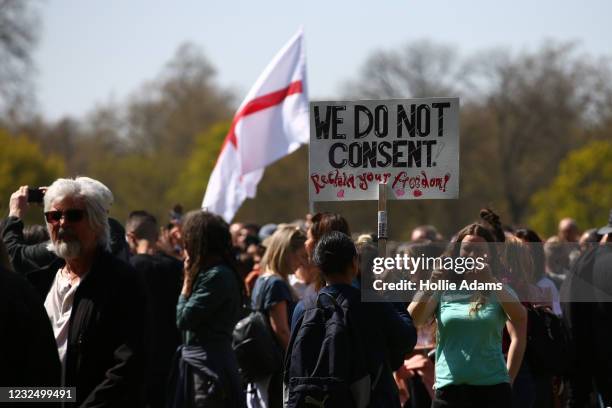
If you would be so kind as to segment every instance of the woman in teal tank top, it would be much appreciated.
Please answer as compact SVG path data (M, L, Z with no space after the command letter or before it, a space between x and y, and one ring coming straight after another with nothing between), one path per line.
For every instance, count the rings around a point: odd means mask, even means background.
M496 279L494 271L498 271L497 253L492 243L495 239L489 230L480 224L471 224L461 230L457 235L449 257L478 258L487 260L483 267L463 274L452 272L434 271L429 282L445 279L456 284L457 289L463 284L478 283L496 287L493 291L464 290L449 290L442 292L421 292L418 298L409 305L409 312L417 326L428 324L435 317L437 325L435 397L431 407L464 408L496 408L511 407L512 400L511 385L520 367L526 343L526 311L519 302L513 290ZM507 363L502 352L502 332L505 325L508 329L511 339Z

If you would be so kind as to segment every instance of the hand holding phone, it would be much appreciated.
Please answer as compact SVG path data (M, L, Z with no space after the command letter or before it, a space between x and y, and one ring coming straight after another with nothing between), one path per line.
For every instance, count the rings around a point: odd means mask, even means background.
M9 216L20 218L22 218L28 206L28 186L22 186L11 195L9 203Z
M27 202L30 203L42 203L43 201L44 195L44 191L42 188L38 187L39 188L28 188L27 193Z

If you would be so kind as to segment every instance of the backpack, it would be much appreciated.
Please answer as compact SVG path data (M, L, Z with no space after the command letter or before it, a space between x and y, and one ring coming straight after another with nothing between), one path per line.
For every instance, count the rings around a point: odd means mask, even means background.
M568 360L566 356L570 347L569 333L562 319L551 311L550 308L542 306L527 306L528 318L527 346L525 355L530 368L535 374L552 375L561 375L565 373L568 365Z
M241 375L246 382L253 382L264 378L276 372L282 368L283 360L283 352L276 339L270 325L268 316L263 310L263 302L265 289L258 292L257 307L237 323L233 331L232 347L236 356Z
M336 298L322 291L316 298L312 297L304 301L305 310L292 334L285 362L285 369L283 377L285 408L307 407L344 408L354 407L361 408L368 406L372 388L370 375L365 358L367 351L358 330L360 299L348 299L342 292Z

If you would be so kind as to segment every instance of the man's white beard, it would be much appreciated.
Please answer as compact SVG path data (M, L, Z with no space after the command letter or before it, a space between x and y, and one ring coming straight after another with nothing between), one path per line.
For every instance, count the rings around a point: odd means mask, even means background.
M59 257L65 259L70 259L77 258L81 253L81 247L80 242L75 240L67 241L60 240L56 242L51 242L51 250Z

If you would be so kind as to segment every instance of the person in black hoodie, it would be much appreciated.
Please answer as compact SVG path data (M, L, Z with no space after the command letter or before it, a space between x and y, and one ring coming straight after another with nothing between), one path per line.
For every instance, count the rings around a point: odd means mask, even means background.
M147 303L144 284L139 274L129 265L110 253L110 227L108 221L108 212L113 200L111 191L100 182L86 177L79 177L75 179L57 179L47 190L44 197L44 213L51 239L46 249L40 245L28 246L23 243L23 223L21 219L27 207L28 188L24 185L11 196L9 216L5 223L3 239L13 265L28 265L21 270L38 292L51 322L62 367L62 386L76 387L77 406L86 407L144 407L144 390L147 355L146 339Z
M134 268L142 274L147 288L151 314L151 350L155 358L152 362L150 371L147 395L147 400L149 407L165 407L167 382L174 354L181 341L180 334L176 325L176 308L182 285L183 265L179 260L166 254L158 249L156 243L158 239L159 230L156 218L146 211L133 211L128 217L126 224L126 239L131 252L130 263Z

